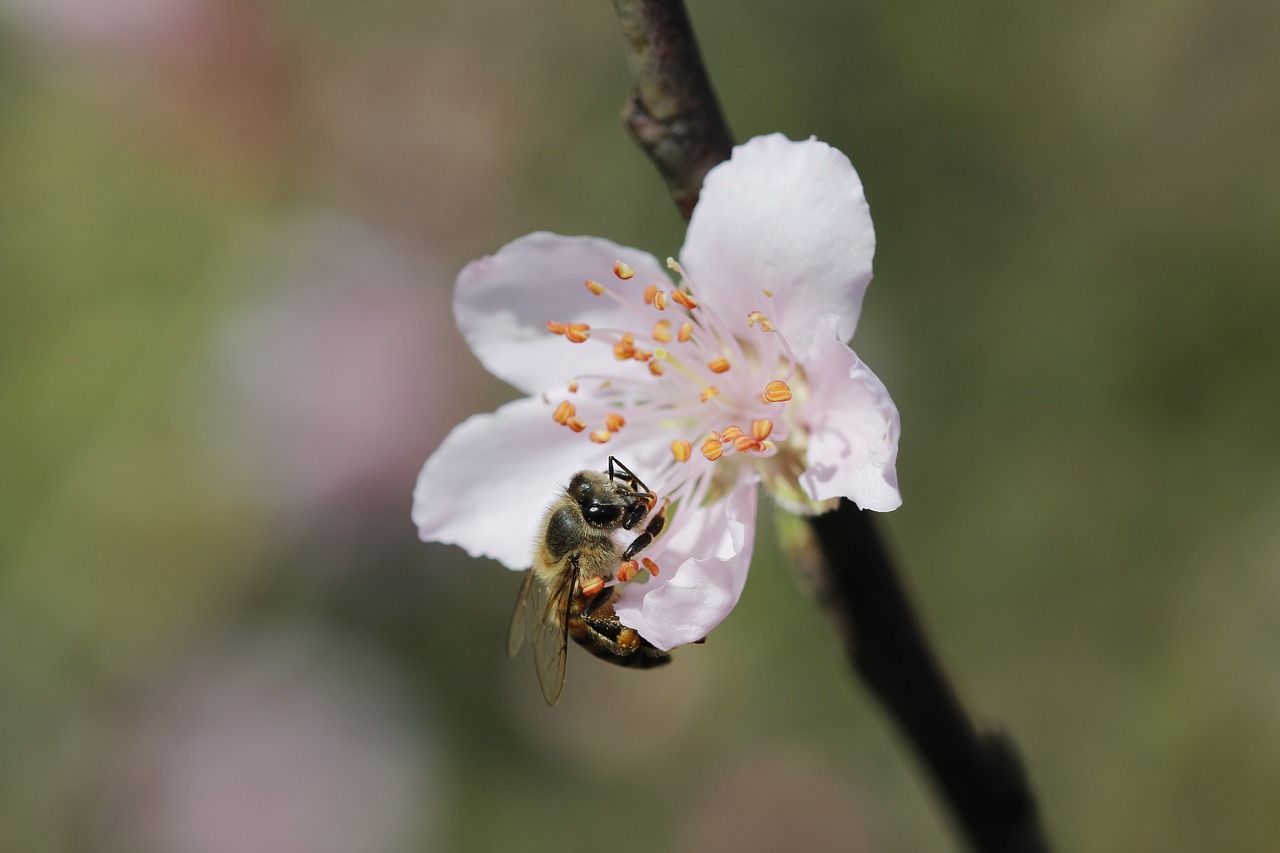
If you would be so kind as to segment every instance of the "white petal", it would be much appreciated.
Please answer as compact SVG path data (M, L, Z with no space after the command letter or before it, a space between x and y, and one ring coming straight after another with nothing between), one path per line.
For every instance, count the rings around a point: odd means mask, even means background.
M576 471L587 469L605 470L610 452L635 455L654 452L619 434L606 448L551 421L552 407L533 396L507 404L494 413L472 416L454 429L424 465L415 487L412 517L423 540L457 544L473 556L492 557L513 570L529 568L535 538L545 510Z
M829 316L818 325L826 331L816 336L810 360L806 365L811 389L802 416L809 424L811 432L807 455L807 469L800 477L801 485L812 499L820 501L835 497L848 497L864 510L891 511L902 504L895 468L899 434L899 414L882 382L837 335L837 318Z
M813 338L815 321L824 314L838 314L840 339L846 342L854 334L865 290L871 278L875 235L860 179L846 155L815 138L797 143L775 134L756 138L734 149L731 159L709 171L688 229L681 261L698 297L732 319L735 309L744 317L752 310L763 310L785 335L798 355L803 356ZM762 289L773 292L772 306L766 304Z
M696 515L674 535L661 551L662 574L643 585L630 583L624 587L615 606L619 619L657 647L666 650L703 639L724 619L737 603L745 583L753 551L756 513L756 482L752 480L735 488L723 501L695 510Z
M643 291L651 282L668 289L671 285L662 265L649 254L594 237L566 237L538 231L513 241L491 256L472 262L459 273L453 305L459 328L479 360L493 374L529 394L561 387L578 374L637 375L645 366L636 362L617 362L611 352L613 341L598 335L579 345L547 331L547 321L586 323L594 329L614 328L635 329L641 325L636 316L609 296L594 296L584 285L588 279L600 282L638 308L644 308ZM620 259L635 269L635 277L621 282L613 275L613 264Z

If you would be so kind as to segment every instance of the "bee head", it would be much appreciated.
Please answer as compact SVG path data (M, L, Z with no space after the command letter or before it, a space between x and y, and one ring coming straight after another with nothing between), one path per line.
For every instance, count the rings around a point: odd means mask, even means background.
M597 472L585 471L573 476L568 489L569 496L576 501L585 520L593 526L608 529L617 528L630 507L630 503L624 496L619 494L613 483L604 475Z

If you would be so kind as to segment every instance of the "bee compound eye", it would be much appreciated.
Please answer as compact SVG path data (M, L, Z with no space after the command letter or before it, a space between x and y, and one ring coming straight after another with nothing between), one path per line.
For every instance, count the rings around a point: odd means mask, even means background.
M583 508L584 516L589 523L599 526L605 526L615 524L621 519L623 512L623 507L615 505L593 504L586 504Z

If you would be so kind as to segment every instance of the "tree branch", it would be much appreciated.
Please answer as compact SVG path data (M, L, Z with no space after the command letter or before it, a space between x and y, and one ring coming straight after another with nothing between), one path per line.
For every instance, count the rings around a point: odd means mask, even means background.
M852 667L882 704L929 772L956 823L974 849L983 853L1044 853L1049 849L1040 823L1036 803L1012 739L1000 731L979 731L961 704L926 637L907 592L869 515L846 500L834 511L811 520L825 560L822 601L841 628ZM683 0L614 0L635 82L623 116L627 128L664 177L681 215L688 221L707 171L730 156L733 141L700 57Z

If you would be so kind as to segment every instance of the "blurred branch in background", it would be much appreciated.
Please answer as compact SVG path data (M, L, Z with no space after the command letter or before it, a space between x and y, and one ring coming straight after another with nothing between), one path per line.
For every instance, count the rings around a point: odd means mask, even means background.
M959 701L925 635L906 590L868 514L844 499L837 510L811 520L825 560L824 601L842 630L852 666L889 713L921 758L973 848L984 853L1036 853L1048 850L1034 798L1012 740L1002 732L978 730ZM665 178L681 215L688 221L707 171L730 156L733 141L700 57L688 15L681 0L613 0L636 82L623 116L628 129Z

